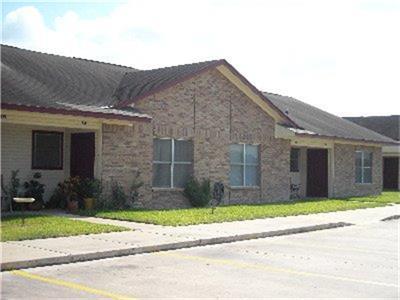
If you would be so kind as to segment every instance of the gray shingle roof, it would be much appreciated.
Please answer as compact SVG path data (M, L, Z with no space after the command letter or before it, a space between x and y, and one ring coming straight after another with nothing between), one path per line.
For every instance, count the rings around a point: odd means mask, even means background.
M160 89L173 85L189 76L191 76L204 70L222 63L224 60L211 60L213 61L208 61L190 64L174 66L170 67L126 73L122 79L114 95L118 101L131 102L135 100L146 96Z
M2 45L1 70L2 68L2 101L7 103L42 106L59 106L59 103L65 103L87 105L108 106L114 104L113 94L120 81L126 72L135 72L136 70L132 68L86 60L42 53L9 46Z
M344 117L348 120L374 131L398 141L400 141L400 115L391 115L389 116L380 116L358 117Z
M1 89L2 103L40 108L46 108L92 112L118 114L126 116L140 116L140 112L134 109L126 110L123 101L129 102L138 98L149 94L185 79L186 77L218 64L223 60L217 60L150 70L139 70L128 67L83 59L42 53L5 45L1 45L2 56L1 61Z
M284 113L298 125L303 129L306 134L348 139L388 143L393 143L395 141L371 130L360 126L342 118L329 113L291 97L265 92L264 95L271 101Z
M113 94L120 81L126 72L134 72L138 70L132 68L77 58L73 58L21 49L13 46L1 45L1 96L2 106L10 105L16 108L21 107L27 107L31 110L41 108L58 110L88 113L92 115L106 115L111 116L116 115L126 117L149 117L136 110L110 109L116 103Z

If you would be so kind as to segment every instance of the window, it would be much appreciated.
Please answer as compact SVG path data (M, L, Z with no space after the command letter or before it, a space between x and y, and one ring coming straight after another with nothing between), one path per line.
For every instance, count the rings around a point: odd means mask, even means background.
M291 148L290 157L290 172L299 172L299 149L295 148Z
M235 187L248 186L259 186L259 154L258 146L245 144L235 144L230 146L230 163L231 167L230 178L230 185Z
M367 151L356 151L356 160L355 158L356 170L355 175L356 179L356 183L372 183L372 153Z
M61 170L63 167L63 132L38 131L32 131L32 169L55 170Z
M160 187L170 188L177 187L184 187L187 181L192 174L193 148L191 141L187 141L171 139L154 139L153 164L153 187Z

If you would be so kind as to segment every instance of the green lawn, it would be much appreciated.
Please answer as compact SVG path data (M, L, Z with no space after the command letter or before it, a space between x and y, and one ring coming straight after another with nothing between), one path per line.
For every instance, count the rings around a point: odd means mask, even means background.
M84 214L105 218L132 221L155 224L177 226L208 223L214 223L230 221L255 219L310 214L316 213L348 210L382 206L386 203L354 201L349 201L346 199L327 199L323 200L301 201L294 203L282 203L255 205L235 205L218 207L213 215L210 208L198 208L167 210L130 210L81 212Z
M11 216L2 217L1 222L1 241L12 241L32 239L56 237L69 236L87 234L102 233L129 230L122 227L109 225L97 224L81 221L72 220L66 217L38 215L27 215L23 226L22 224L20 215L13 215Z
M375 196L362 197L358 197L348 198L348 200L355 201L369 202L388 203L395 203L400 204L400 192L392 191L384 191L381 195Z

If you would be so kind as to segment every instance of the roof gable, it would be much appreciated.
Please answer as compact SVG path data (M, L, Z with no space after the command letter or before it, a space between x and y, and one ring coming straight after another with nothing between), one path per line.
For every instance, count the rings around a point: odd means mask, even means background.
M249 98L258 105L261 109L272 117L277 123L298 127L289 117L284 114L228 62L223 59L191 64L176 66L158 69L125 74L114 94L119 107L128 106L139 100L164 90L194 77L213 68L215 68Z

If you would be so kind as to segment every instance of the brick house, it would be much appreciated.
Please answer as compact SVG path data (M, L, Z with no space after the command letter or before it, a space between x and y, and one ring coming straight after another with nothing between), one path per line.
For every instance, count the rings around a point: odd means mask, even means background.
M346 117L346 119L390 138L399 142L400 140L400 115L391 115L389 116L380 116L358 117ZM400 190L400 144L396 145L387 145L382 147L383 163L383 188L390 190Z
M190 205L181 192L186 181L191 176L223 182L226 188L224 203L255 203L290 200L291 196L302 197L342 197L360 195L379 194L382 189L382 146L397 143L391 139L292 98L259 91L225 60L218 60L146 71L88 60L45 54L2 45L2 146L2 173L6 179L12 170L19 169L23 181L36 171L41 171L46 188L46 198L50 196L57 183L70 176L93 177L100 178L106 183L113 179L128 187L136 171L140 172L144 184L139 205L151 208L184 207Z

